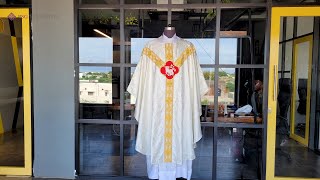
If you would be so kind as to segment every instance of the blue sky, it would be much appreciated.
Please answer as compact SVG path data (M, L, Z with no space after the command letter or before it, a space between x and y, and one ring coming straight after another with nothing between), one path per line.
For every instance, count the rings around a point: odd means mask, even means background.
M110 38L89 38L85 37L79 39L79 59L80 63L113 63L113 40ZM201 64L214 64L215 60L215 39L185 39L193 43L196 48L198 58ZM237 54L237 38L220 38L220 52L219 56L220 60L220 64L236 64ZM139 61L142 50L146 42L152 39L150 38L131 38L131 63L135 64ZM81 67L79 72L107 72L111 70L111 68L103 67ZM227 72L233 73L235 69L222 69Z

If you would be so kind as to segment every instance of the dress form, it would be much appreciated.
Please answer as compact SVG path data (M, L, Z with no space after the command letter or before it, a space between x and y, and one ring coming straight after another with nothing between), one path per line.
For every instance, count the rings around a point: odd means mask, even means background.
M173 27L169 24L168 26L164 28L164 32L163 33L166 37L171 38L176 34L176 32L175 27Z

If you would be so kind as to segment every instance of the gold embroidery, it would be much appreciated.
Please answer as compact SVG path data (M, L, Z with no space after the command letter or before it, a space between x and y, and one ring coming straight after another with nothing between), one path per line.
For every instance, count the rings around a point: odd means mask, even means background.
M166 86L165 111L165 132L164 137L165 135L164 144L164 162L172 162L172 132L173 114L173 98L174 80L172 79L166 79Z
M185 61L191 54L195 52L195 48L192 46L189 47L184 50L184 51L177 60L176 60L174 64L179 67L181 67Z
M155 63L158 68L160 68L165 64L153 51L148 48L144 48L142 54L145 55Z
M174 83L174 79L170 79L166 78L166 87L165 108L165 120L164 141L164 162L172 162L172 143L173 121L173 101ZM143 55L145 55L155 63L157 67L161 68L165 64L153 51L148 48L144 48L143 51ZM180 56L175 62L175 66L180 67L183 65L183 64L191 54L195 52L195 50L193 46L189 46L191 47L186 48ZM165 55L166 61L173 61L173 44L171 43L166 43L165 46Z
M171 43L166 43L165 46L165 51L166 61L173 61L173 44Z

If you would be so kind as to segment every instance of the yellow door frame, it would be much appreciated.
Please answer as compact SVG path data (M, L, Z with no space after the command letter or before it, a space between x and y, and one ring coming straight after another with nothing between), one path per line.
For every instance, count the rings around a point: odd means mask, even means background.
M268 107L269 109L267 125L267 142L266 175L266 180L294 180L292 179L300 180L306 180L311 178L295 177L278 177L274 175L275 171L275 151L276 129L277 93L278 76L277 69L279 56L279 48L280 26L280 21L281 17L286 16L320 16L320 7L272 7L271 21L270 44L269 77L269 85L268 90L269 94L268 99ZM312 178L315 179L320 180L320 178Z
M21 80L19 83L19 79L18 70L17 72L19 85L23 84L23 92L24 124L24 162L25 166L23 167L0 166L0 175L13 175L32 176L32 136L31 131L32 133L31 124L31 87L30 72L31 74L30 67L30 36L29 13L29 9L25 8L8 8L2 9L1 7L0 12L0 18L7 18L11 14L15 15L13 17L22 19L22 34L23 66L23 83ZM20 67L15 66L19 69Z
M311 90L312 58L313 39L313 35L307 35L309 36L302 37L294 40L293 45L293 50L294 48L293 54L292 77L292 83L293 91L291 101L291 114L290 119L291 117L290 123L291 121L290 132L290 137L295 140L304 145L304 146L308 146L309 138L309 132L310 112L310 106ZM295 122L296 104L295 102L297 93L296 88L297 90L297 68L298 52L297 47L298 49L298 44L302 43L306 43L304 42L309 42L309 49L308 70L308 80L307 84L306 115L306 119L305 136L304 138L300 136L295 134Z

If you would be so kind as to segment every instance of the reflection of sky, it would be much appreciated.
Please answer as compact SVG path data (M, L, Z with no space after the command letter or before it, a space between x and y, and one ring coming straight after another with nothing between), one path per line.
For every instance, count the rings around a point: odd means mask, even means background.
M80 73L89 72L102 72L107 73L112 71L112 67L99 67L95 66L93 67L85 66L81 66L79 67L79 71Z
M110 38L92 38L84 37L86 38L81 37L80 39L79 37L79 62L82 63L112 63L113 61L113 40Z
M113 40L109 38L79 38L79 53L80 63L113 63ZM215 39L185 39L193 43L196 49L198 57L200 64L215 64ZM237 38L220 38L220 54L219 56L220 60L220 64L236 64L237 56ZM145 45L148 41L153 40L150 38L131 38L131 64L137 64L140 58L142 50ZM103 72L110 71L104 67L81 67L80 72ZM234 73L234 69L228 68L230 69L222 69L229 73Z

